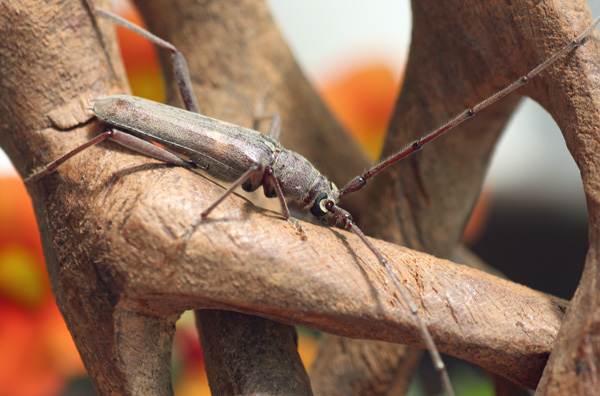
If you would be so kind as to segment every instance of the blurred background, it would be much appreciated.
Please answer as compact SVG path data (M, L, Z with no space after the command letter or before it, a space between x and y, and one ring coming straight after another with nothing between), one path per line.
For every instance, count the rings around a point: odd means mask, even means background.
M535 103L525 100L515 114L498 146L480 201L465 236L465 242L487 262L504 272L510 279L567 299L571 298L581 273L587 248L587 223L585 202L578 170L565 147L562 135L548 114ZM375 161L381 149L385 130L400 85L410 40L410 5L408 0L381 0L374 2L343 0L289 2L284 0L268 0L274 16L300 64L338 120ZM95 395L50 292L37 228L30 201L22 182L4 155L0 153L0 314L0 396ZM195 330L193 315L185 314L178 324L173 360L175 393L179 396L210 394L203 367L202 354ZM134 94L160 101L164 98L160 71L152 46L134 34L118 28L123 53ZM491 386L476 367L447 358L458 395L492 395ZM318 334L300 328L300 353L308 368L316 353ZM424 385L439 381L423 379L433 375L431 362L422 363L422 377L416 379L411 390L412 395L437 393ZM114 11L137 23L142 22L126 0L116 0ZM596 0L592 7L597 15L600 11L600 5Z

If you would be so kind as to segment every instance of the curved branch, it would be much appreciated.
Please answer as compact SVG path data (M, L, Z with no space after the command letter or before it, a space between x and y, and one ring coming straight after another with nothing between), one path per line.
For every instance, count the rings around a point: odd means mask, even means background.
M54 293L99 393L131 394L142 389L148 394L169 394L170 342L175 317L184 309L227 309L347 336L422 346L413 321L371 253L353 236L341 230L305 224L308 240L302 241L291 226L277 214L259 209L237 196L227 200L198 229L187 245L178 237L223 188L186 170L172 168L109 143L87 150L29 189L36 209ZM88 112L90 98L123 90L117 67L113 65L86 10L59 8L17 7L2 4L0 40L0 101L0 142L23 176L67 151L101 129ZM536 386L561 323L565 302L471 269L377 240L373 242L388 258L418 305L441 351L464 358L529 387ZM441 253L451 251L452 240L440 246ZM142 351L153 359L133 359ZM397 179L378 193L399 185ZM432 245L433 238L428 238L417 245ZM424 232L424 222L411 237ZM434 227L429 233L443 232ZM43 33L40 28L53 26Z

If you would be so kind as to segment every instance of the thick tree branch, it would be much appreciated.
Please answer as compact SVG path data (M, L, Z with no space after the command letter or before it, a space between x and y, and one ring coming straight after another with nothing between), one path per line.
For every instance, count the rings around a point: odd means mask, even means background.
M469 107L504 87L546 59L589 26L591 19L586 1L547 2L520 1L509 5L501 1L480 3L455 1L441 2L414 1L413 6L413 39L404 83L389 130L384 153L392 153ZM369 234L443 257L449 257L460 238L466 220L476 200L495 141L518 99L516 95L512 95L419 152L375 179L371 189L365 196L369 204L358 208L362 226ZM518 92L541 102L559 123L570 148L581 167L590 208L590 241L598 242L596 208L597 162L594 146L598 130L597 73L597 40L595 35L588 39L586 45L570 54ZM591 344L595 320L593 297L599 295L593 288L595 275L584 276L588 285L585 301L588 306L573 323L579 332L569 352L561 353L565 388L558 388L556 394L567 393L570 385L578 381L571 357L579 345L588 345L578 351L592 351L583 360L589 363L600 348ZM341 367L336 374L316 383L314 387L327 389L326 394L336 394L336 389L347 389L350 380L360 384L368 380L369 371L356 371L348 364L348 374ZM390 384L397 383L400 371L387 370ZM370 356L360 346L352 359ZM597 249L592 246L588 259L594 262ZM399 370L412 371L411 365L397 364ZM593 385L580 382L578 387L592 389ZM336 348L335 343L330 342L323 347ZM319 359L319 367L331 366ZM372 383L383 382L376 375ZM323 356L335 356L325 350ZM390 362L385 355L379 361ZM365 215L372 207L378 210ZM574 151L574 142L581 145ZM376 345L371 353L378 354ZM559 375L555 383L562 383Z
M341 230L305 224L309 240L303 241L278 214L261 210L239 197L228 199L200 226L187 245L179 237L200 212L222 192L222 188L187 170L172 168L108 143L88 150L66 163L54 174L28 187L35 205L54 294L100 394L170 394L170 351L174 320L184 309L227 309L346 336L422 346L413 319L370 252L354 237ZM11 1L0 6L0 118L0 142L24 177L103 129L89 112L90 99L124 91L120 69L109 61L110 35L100 35L86 8ZM536 386L552 347L566 306L561 300L456 264L376 240L416 302L441 351L467 359L528 387ZM468 130L451 135L382 179L369 197L381 211L360 216L373 233L445 256L452 252L468 209L474 201L493 140L515 102L510 99L473 122ZM483 97L506 84L499 70L522 71L511 63L496 62L518 44L527 50L513 62L528 61L523 73L586 26L555 28L556 35L532 33L531 22L546 19L536 15L512 29L483 23L478 31L468 31L481 7L456 8L464 17L454 24L489 46L467 60L480 65L469 72L488 84L445 89ZM562 124L573 123L567 139L584 172L591 213L595 213L596 150L578 151L588 141L575 133L584 124L592 137L595 95L589 88L593 81L580 78L581 68L595 66L586 61L596 49L593 39L526 92L548 98L545 104ZM411 97L426 106L424 111L411 104L402 111L410 122L401 128L400 114L392 123L391 147L406 138L411 125L450 115L460 104L435 89L446 72L434 73L435 58L423 49L440 41L447 51L439 54L449 65L455 65L451 46L440 38L462 43L438 21L424 22L425 32L415 37L412 62L423 61L424 80L413 79L417 62L408 68L409 88L398 107ZM207 85L224 89L204 91L200 103L211 103L236 85L213 75ZM247 102L246 119L252 114L253 100L263 92L252 86L232 95ZM292 97L300 91L285 91L274 103L286 103L281 115L294 114ZM342 140L324 137L322 143L334 159ZM591 98L580 123L568 109L579 109L586 97ZM317 127L328 116L316 116L313 121L296 119L298 125ZM223 99L221 107L240 115L242 105ZM322 154L320 168L345 168ZM541 54L533 50L545 36L550 38ZM565 83L582 89L574 96L564 88ZM421 9L414 5L417 22L426 20ZM574 100L555 108L557 97ZM284 75L275 74L282 87L287 83ZM436 101L443 99L446 107L440 112ZM282 333L287 348L294 340ZM514 19L523 14L508 7ZM495 13L507 8L489 6ZM593 260L585 270L593 274ZM449 10L439 9L448 21ZM500 48L503 40L514 46ZM226 119L247 125L246 120Z

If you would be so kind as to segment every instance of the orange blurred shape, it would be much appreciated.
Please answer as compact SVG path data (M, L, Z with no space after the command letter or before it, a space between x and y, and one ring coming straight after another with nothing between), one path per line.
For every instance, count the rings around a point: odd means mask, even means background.
M164 102L165 94L164 81L154 45L146 39L135 33L129 30L117 25L116 30L123 60L126 69L129 82L133 95L142 97L159 102ZM146 27L137 9L127 2L122 2L115 11L124 18L146 29Z
M174 385L175 394L178 396L210 396L211 394L207 377L203 371L186 371L181 376L178 382Z
M319 348L320 340L318 333L308 330L301 328L297 328L298 334L298 352L305 368L310 372L310 371L317 356Z
M19 396L33 396L58 394L65 388L70 378L83 375L85 371L73 342L61 316L54 302L49 300L39 309L34 312L24 310L0 300L0 351L0 387L2 395Z
M10 176L0 177L0 243L17 242L33 250L34 254L43 257L40 239L37 229L37 223L33 210L31 201L23 183L19 178Z
M359 143L373 160L377 159L381 152L388 122L392 114L400 83L399 76L395 75L389 67L383 65L375 64L373 65L358 69L344 75L335 81L323 84L320 92L323 100L340 123Z
M475 206L471 214L471 216L465 228L462 239L462 243L468 246L470 246L477 242L479 238L483 233L488 220L492 204L491 194L485 188L481 193Z
M4 241L0 239L0 296L17 302L25 308L34 308L40 305L47 291L47 280L43 272L45 270L38 265L41 261L29 248L18 244L8 244Z
M34 308L43 302L44 298L52 298L49 290L47 276L37 224L30 199L23 183L19 178L8 177L0 177L0 236L0 298L7 298L25 308Z
M188 316L192 313L186 312L180 321L177 322L177 331L174 340L174 349L176 352L184 367L188 367L192 366L196 369L202 369L204 365L203 355L197 331L195 325L195 319L191 320Z
M67 329L50 292L37 226L30 199L22 181L15 177L0 177L0 262L0 395L21 396L54 395L62 390L73 375L82 375L85 371Z

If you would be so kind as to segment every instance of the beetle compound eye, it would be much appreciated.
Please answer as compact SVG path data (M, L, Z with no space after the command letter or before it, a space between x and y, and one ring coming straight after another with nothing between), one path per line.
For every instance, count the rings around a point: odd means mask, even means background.
M326 208L325 207L326 202L328 201L328 197L326 193L323 193L319 194L310 210L311 214L316 217L320 217L324 216L328 212Z

